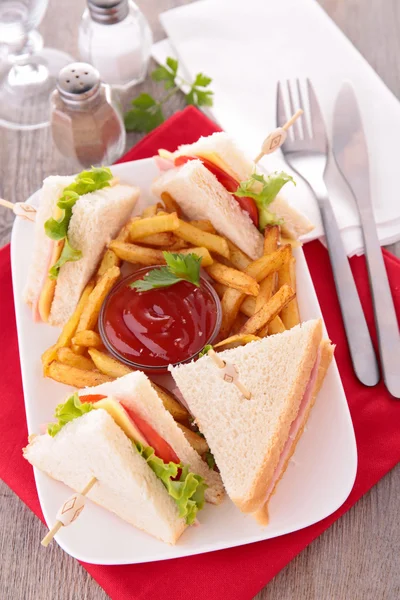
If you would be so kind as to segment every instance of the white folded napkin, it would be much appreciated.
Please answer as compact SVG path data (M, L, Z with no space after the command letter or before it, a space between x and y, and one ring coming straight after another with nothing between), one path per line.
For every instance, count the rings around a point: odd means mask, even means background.
M181 66L192 78L199 70L214 78L211 87L215 93L211 116L251 155L256 156L264 138L276 125L276 85L278 80L309 77L314 85L321 105L330 137L335 99L344 80L349 80L354 84L360 106L370 155L371 187L375 216L381 245L388 244L400 239L400 209L398 171L398 145L400 137L400 104L373 70L328 16L314 0L203 0L164 12L160 17L169 39L153 46L153 57L160 62L173 53L179 58ZM332 157L329 167L328 188L348 255L363 253L363 244L357 211L352 196L338 171ZM316 202L306 185L296 175L297 187L286 184L282 194L317 226L308 236L307 240L322 236L323 232ZM262 159L262 164L269 170L284 169L290 172L279 152Z

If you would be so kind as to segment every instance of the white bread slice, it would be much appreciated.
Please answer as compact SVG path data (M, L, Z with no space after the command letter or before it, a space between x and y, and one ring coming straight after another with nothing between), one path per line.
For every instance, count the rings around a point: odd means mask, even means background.
M137 371L111 382L102 384L98 386L81 390L77 393L82 396L86 394L100 394L109 395L121 400L129 408L136 412L163 437L173 449L182 463L188 465L193 472L203 477L209 487L205 490L205 497L208 502L219 504L224 496L224 490L220 475L215 471L211 470L189 443L169 412L165 409L161 400L144 373Z
M255 168L255 164L239 147L232 138L224 132L218 132L206 137L200 137L198 141L193 144L179 146L176 152L172 153L174 157L182 155L197 156L206 158L212 154L216 154L220 158L222 167L239 181L249 179ZM303 215L289 205L282 195L278 195L270 206L271 211L284 220L282 227L283 234L295 239L305 234L314 228L313 224ZM267 172L257 166L256 171L260 173Z
M253 259L259 258L262 254L263 248L263 237L253 224L248 214L242 211L237 202L218 181L215 176L198 161L193 160L178 168L167 171L160 176L152 185L152 192L161 197L162 192L168 192L181 207L186 216L193 220L209 219L217 231L227 237Z
M298 432L293 442L289 453L286 458L285 463L278 479L266 503L256 512L253 515L261 525L267 525L269 521L268 506L269 501L275 492L278 484L282 478L289 464L291 458L295 451L298 442L302 435L310 413L315 401L324 381L328 368L332 361L335 347L329 340L325 339L320 343L320 358L317 375L311 396L311 399L308 405Z
M34 437L23 451L24 457L34 466L77 491L81 491L94 475L98 481L87 495L90 499L119 516L125 521L167 543L174 544L186 528L185 520L179 517L176 504L166 491L162 483L155 475L146 462L133 447L131 442L106 411L99 409L86 414L68 423L54 438L47 434Z
M275 471L288 436L291 424L295 419L317 358L322 337L322 324L320 319L306 322L287 331L219 354L222 359L236 365L239 371L239 379L252 395L251 400L246 400L234 385L223 380L211 358L206 355L196 362L169 368L175 381L200 429L205 436L219 468L226 491L236 505L244 512L254 513L264 505L266 491Z
M64 188L71 184L74 178L65 176L50 176L45 179L42 187L39 193L39 206L36 214L35 225L35 237L34 242L33 257L31 261L28 278L24 292L23 299L28 304L33 304L40 293L46 271L50 248L52 241L45 235L44 224L53 214L54 207Z
M61 267L57 282L49 319L49 323L53 325L62 325L66 322L73 312L85 286L92 275L99 261L106 246L117 233L129 217L139 196L139 189L131 186L119 184L81 196L73 208L73 212L68 229L68 237L71 245L82 252L82 257L79 261L67 263Z

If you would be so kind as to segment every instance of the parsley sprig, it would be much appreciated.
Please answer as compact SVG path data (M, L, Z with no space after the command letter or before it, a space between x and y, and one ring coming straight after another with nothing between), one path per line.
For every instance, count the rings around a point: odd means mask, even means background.
M67 234L69 225L72 215L73 208L79 197L85 194L108 187L113 176L110 169L106 167L93 167L88 171L84 171L77 175L74 181L63 190L62 194L57 203L57 206L60 210L60 218L56 219L52 217L46 221L44 227L46 235L55 241L64 240L64 244L59 260L49 269L49 277L52 279L57 279L61 267L67 262L80 260L82 256L81 251L72 247L69 242Z
M291 182L296 185L294 178L283 171L280 172L275 172L266 177L262 174L253 173L249 179L241 182L238 188L234 193L235 196L242 197L250 197L254 199L259 212L259 227L262 232L267 225L282 224L282 220L278 218L273 212L269 210L269 206L276 197L282 188L287 182Z
M207 89L213 79L201 73L197 74L192 84L178 74L178 61L171 57L167 57L165 65L161 65L151 72L151 76L154 81L164 83L164 89L168 92L157 102L149 93L142 93L138 97L131 101L133 108L126 113L124 118L126 131L149 132L159 125L165 120L162 107L167 101L183 87L186 91L185 98L187 104L199 107L213 105L213 92Z
M167 252L163 252L164 257L168 266L153 269L146 274L143 279L137 280L129 284L130 288L135 289L140 292L148 291L152 289L168 287L182 281L187 281L198 287L200 286L200 268L202 258L192 253L188 254L178 254Z

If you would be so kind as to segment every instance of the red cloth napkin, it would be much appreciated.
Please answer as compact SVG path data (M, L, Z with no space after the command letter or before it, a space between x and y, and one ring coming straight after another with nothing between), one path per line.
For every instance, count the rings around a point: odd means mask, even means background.
M324 520L310 527L288 535L263 542L206 554L156 563L122 566L107 566L83 565L114 600L191 600L249 600L264 586L294 557L344 513L400 460L400 402L392 399L382 383L374 388L363 387L354 376L334 286L328 254L319 241L306 244L304 249L330 337L337 346L336 357L352 415L357 442L359 462L355 485L345 504L335 513ZM0 346L2 350L2 396L0 406L0 476L39 517L43 519L38 500L31 467L22 457L21 449L26 443L26 429L14 315L9 246L0 250ZM178 144L194 142L201 135L208 135L217 130L217 126L195 109L189 108L174 116L149 135L127 154L123 160L130 160L152 156L160 146L173 151ZM375 337L371 304L364 257L354 257L350 261L368 323ZM384 250L384 258L398 315L400 315L400 261Z

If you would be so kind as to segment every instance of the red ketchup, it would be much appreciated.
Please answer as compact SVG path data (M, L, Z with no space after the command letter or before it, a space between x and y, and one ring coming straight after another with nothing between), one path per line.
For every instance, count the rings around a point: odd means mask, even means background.
M146 267L131 275L120 283L109 295L103 307L101 318L101 333L107 348L126 362L131 362L136 368L166 370L167 365L183 362L195 356L216 335L220 322L220 307L218 298L212 287L202 277L200 288L184 280L169 287L140 292L129 287L129 283L142 278L154 267Z

